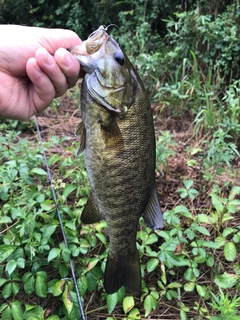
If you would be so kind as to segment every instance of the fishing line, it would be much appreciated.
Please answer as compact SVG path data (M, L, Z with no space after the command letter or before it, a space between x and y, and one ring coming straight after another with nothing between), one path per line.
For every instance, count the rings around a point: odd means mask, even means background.
M35 123L38 134L39 139L46 167L48 176L50 183L51 189L53 196L58 217L64 241L65 246L68 250L68 245L61 216L61 215L57 201L57 197L55 192L49 166L48 163L41 135L39 128L38 122L36 116L34 116ZM70 263L70 268L72 275L73 280L77 296L77 298L79 306L80 313L82 317L82 320L86 320L85 316L81 300L81 297L79 291L75 274L73 262L71 258L70 257L69 265Z

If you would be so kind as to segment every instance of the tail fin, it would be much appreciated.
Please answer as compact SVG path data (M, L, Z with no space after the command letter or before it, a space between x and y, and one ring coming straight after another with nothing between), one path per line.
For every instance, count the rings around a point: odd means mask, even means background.
M112 256L110 251L107 261L105 273L104 278L104 287L107 294L111 294L118 291L122 286L136 294L140 295L141 291L141 278L140 263L137 248L134 253L130 256L126 256L116 257Z

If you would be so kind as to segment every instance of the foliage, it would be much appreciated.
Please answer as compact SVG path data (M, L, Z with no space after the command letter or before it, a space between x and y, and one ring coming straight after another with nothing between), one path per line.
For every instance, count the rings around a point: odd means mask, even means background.
M93 311L88 309L91 300L100 295L99 311L104 310L108 313L108 320L117 319L116 310L122 309L123 319L138 319L149 317L160 304L170 308L173 303L181 320L189 318L193 314L200 319L239 319L239 298L231 292L239 292L240 274L239 254L240 228L235 221L240 208L240 187L227 180L224 188L218 180L220 174L230 172L235 175L232 165L239 157L240 110L239 81L239 1L220 1L212 3L204 0L192 4L180 1L146 0L120 1L54 1L0 0L0 23L16 23L49 27L65 27L74 30L84 39L101 24L117 23L119 30L113 28L112 33L130 57L140 74L152 100L159 104L157 117L165 112L169 116L179 120L180 126L186 116L193 120L195 146L191 147L184 141L188 155L185 170L197 171L198 175L191 178L181 175L182 185L174 190L176 202L164 212L165 226L163 230L153 232L141 218L137 239L137 246L140 253L142 279L142 295L138 298L125 292L124 288L111 295L105 295L103 288L103 275L109 245L106 222L102 221L91 226L81 225L81 214L89 193L89 187L83 157L75 158L75 144L64 138L53 136L44 143L53 177L52 183L55 189L69 247L65 247L41 151L35 139L24 138L24 133L34 130L32 122L24 124L17 121L0 121L0 152L0 317L4 319L33 319L64 320L80 318L76 294L69 268L69 260L73 260L79 288L86 314L90 316ZM157 168L163 179L170 170L169 162L178 157L174 128L157 134L156 152ZM184 298L188 293L198 297L190 307ZM209 206L205 208L198 205L203 197L208 199ZM55 308L49 308L45 302L46 298L54 302ZM60 102L55 100L55 114ZM151 282L151 275L155 276L156 282ZM51 152L59 147L61 152Z
M75 290L69 270L69 258L74 261L78 285L83 300L96 291L103 291L102 279L106 261L108 246L106 231L107 226L105 220L90 226L80 224L80 217L89 192L83 158L68 157L49 153L49 165L54 171L53 184L57 195L68 243L67 249L62 239L53 199L48 184L42 156L35 142L20 138L19 123L11 120L7 125L4 121L0 126L5 130L1 138L2 147L0 151L0 199L1 204L0 215L0 275L1 297L0 313L3 319L41 319L47 310L41 302L47 296L63 302L45 318L50 320L55 319L76 319L79 315ZM165 229L153 232L141 218L140 229L137 234L137 244L140 255L143 279L141 300L124 292L124 288L111 295L102 294L102 301L109 314L109 319L114 319L114 310L121 303L126 319L139 319L143 316L148 317L157 306L159 299L164 299L166 304L174 299L181 319L186 319L189 312L195 310L203 316L210 319L210 312L205 304L199 305L197 300L192 310L181 299L186 292L196 292L200 298L208 302L214 309L216 305L225 306L227 300L222 298L219 301L215 293L220 289L238 288L240 269L237 256L240 239L240 226L227 227L227 223L233 220L240 207L240 187L232 187L227 197L222 197L220 187L213 188L210 196L212 207L199 214L194 204L200 193L193 180L183 180L183 186L178 191L181 201L188 201L188 205L180 204L164 213ZM168 133L159 138L166 148L163 163L167 161L168 155L172 155L172 150L167 147L172 145L171 137ZM46 150L62 145L67 138L62 140L54 136L44 144ZM146 281L146 275L160 271L158 282L150 285ZM228 264L227 272L222 263L216 262L216 252L221 252ZM230 307L233 314L237 315L238 299L233 297ZM34 295L38 297L39 304L27 303ZM26 297L25 301L20 297L21 287ZM210 230L214 230L214 239L211 238ZM73 153L73 146L66 148ZM208 277L203 276L207 271Z
M209 318L212 320L239 320L240 318L237 314L237 310L240 306L240 298L236 294L231 301L229 298L229 296L227 292L225 296L223 292L220 288L219 292L220 292L219 296L214 295L216 294L211 293L213 298L213 302L209 304L213 307L213 308L219 312L220 312L220 317L216 316Z

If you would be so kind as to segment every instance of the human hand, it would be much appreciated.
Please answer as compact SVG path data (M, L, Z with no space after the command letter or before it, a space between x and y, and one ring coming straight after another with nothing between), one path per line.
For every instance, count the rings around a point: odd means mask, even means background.
M75 33L69 30L59 29L50 29L10 25L0 25L0 118L6 118L22 120L27 120L33 115L43 111L51 102L54 98L60 96L69 88L75 84L79 76L80 66L78 61L66 49L80 44L81 40Z

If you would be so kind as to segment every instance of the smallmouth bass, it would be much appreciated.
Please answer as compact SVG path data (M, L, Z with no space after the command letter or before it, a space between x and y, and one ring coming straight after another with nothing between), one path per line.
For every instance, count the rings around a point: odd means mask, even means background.
M142 82L132 64L114 39L108 35L107 28L101 26L92 33L87 40L80 45L71 49L70 52L77 58L85 72L84 79L81 86L81 109L82 121L77 130L80 136L80 153L85 150L86 165L91 187L91 193L87 203L82 213L81 219L83 223L90 224L106 219L109 231L110 245L104 278L104 287L107 294L115 293L122 286L137 294L141 293L141 279L139 255L136 246L136 235L141 215L152 229L163 228L163 218L159 203L155 181L155 136L151 106Z

